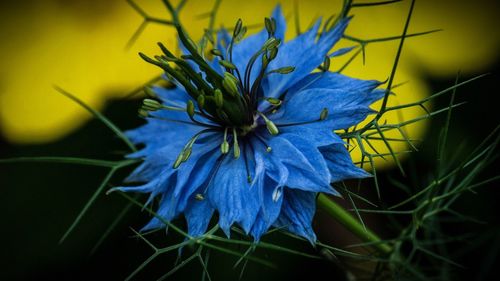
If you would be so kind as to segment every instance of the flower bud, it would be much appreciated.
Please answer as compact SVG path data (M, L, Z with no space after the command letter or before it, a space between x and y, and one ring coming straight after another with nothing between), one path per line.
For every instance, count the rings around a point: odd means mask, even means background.
M201 109L203 109L205 104L205 95L202 94L198 96L197 99L198 107Z
M162 108L162 106L158 101L151 99L144 99L142 108L145 110L150 111L154 111L158 110Z
M215 103L218 108L222 108L223 104L223 97L222 93L220 89L216 89L214 92L214 95Z
M186 111L191 119L192 117L193 119L193 117L195 113L195 109L194 104L192 100L188 100L187 107L186 106Z
M226 72L225 74L224 72L224 78L222 82L224 89L230 94L234 97L238 95L238 88L233 75L229 74L231 73Z
M220 149L222 154L227 154L229 151L229 144L225 139L221 144Z
M221 60L220 59L219 64L226 68L231 69L236 69L236 66L232 63L226 60Z

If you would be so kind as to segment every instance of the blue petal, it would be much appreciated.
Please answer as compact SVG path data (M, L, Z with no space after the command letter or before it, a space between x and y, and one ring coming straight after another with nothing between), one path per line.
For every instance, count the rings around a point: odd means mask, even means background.
M312 73L304 78L289 89L287 95L285 96L285 100L290 100L293 96L301 91L309 89L322 89L341 90L347 93L356 94L360 104L369 105L382 97L384 91L374 90L383 83L376 80L363 80L349 77L338 73L328 72L321 72L319 73Z
M334 130L347 128L357 124L365 119L370 114L375 112L368 107L370 101L365 98L357 92L348 92L342 89L313 88L299 91L284 100L280 114L272 120L278 125L292 124L310 122L307 127L317 129L326 128ZM320 121L320 115L325 107L328 111L328 115L326 119Z
M332 182L342 181L347 179L371 177L371 175L362 169L353 164L351 157L348 151L344 145L337 144L325 147L321 147L320 150L323 155L324 156L329 169L332 176Z
M175 213L175 208L172 207L175 203L175 199L172 195L173 188L172 189L170 183L168 183L164 191L161 195L161 198L158 209L156 212L157 217L153 217L140 231L145 231L158 228L164 227L165 225L164 221L168 222L175 218L178 214Z
M257 242L263 234L270 228L277 218L280 212L283 199L282 192L285 183L288 176L288 171L285 169L284 175L278 175L279 182L272 180L268 175L268 173L273 173L273 169L269 170L269 164L264 157L265 151L265 147L261 147L261 143L256 145L254 151L254 155L249 155L249 157L255 157L255 184L252 185L258 190L259 202L261 207L258 213L250 232Z
M316 236L312 227L312 222L316 209L316 193L293 189L285 189L284 194L284 200L281 212L275 224L276 227L283 228L294 234L304 237L314 244L316 240Z
M290 66L296 67L292 73L284 75L276 74L269 75L263 82L263 89L266 97L278 98L289 88L308 75L323 62L328 52L341 37L349 21L348 19L344 19L337 24L335 28L325 33L316 41L315 39L320 26L320 20L315 24L313 28L290 41L285 43L279 50L277 57L269 65L269 70ZM258 108L264 110L264 103Z
M206 232L208 226L214 210L208 200L197 200L192 198L184 212L187 223L188 229L188 234L195 237L198 237L202 235Z
M288 176L285 183L287 187L309 191L335 193L335 192L330 186L330 175L325 161L319 150L311 143L306 139L295 135L287 134L281 134L271 137L267 140L268 144L273 150L266 155L268 160L272 161L274 166L284 166L276 170L286 169ZM278 182L275 174L268 174L272 179Z
M330 58L340 56L345 54L349 52L355 48L357 47L355 46L350 46L352 47L347 47L339 49L328 55Z
M229 154L224 157L220 166L216 172L212 182L208 187L208 198L212 204L219 213L219 225L228 237L230 236L230 228L235 222L239 224L247 234L255 220L260 207L258 196L258 192L248 181L244 157L236 159Z

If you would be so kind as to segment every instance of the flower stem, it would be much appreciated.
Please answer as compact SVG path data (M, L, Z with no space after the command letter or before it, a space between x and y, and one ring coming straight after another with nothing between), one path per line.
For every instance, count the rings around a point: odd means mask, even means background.
M381 253L386 254L390 254L392 251L392 247L386 243L382 242L382 240L374 233L370 230L366 228L354 217L342 207L332 200L325 195L324 194L320 194L317 199L318 205L328 213L332 217L354 234L364 242L373 243L373 247L380 251Z

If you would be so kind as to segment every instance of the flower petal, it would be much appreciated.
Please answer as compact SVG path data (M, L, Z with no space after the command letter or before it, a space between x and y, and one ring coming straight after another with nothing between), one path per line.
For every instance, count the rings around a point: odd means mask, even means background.
M344 145L339 144L335 145L332 145L320 148L320 150L323 155L324 156L329 169L332 176L332 182L342 181L347 179L371 177L371 175L362 169L353 164L352 160L348 151Z
M335 193L330 184L330 174L325 161L319 150L310 142L306 139L292 134L280 134L276 136L270 137L267 141L272 150L267 156L273 162L275 166L282 165L287 171L288 176L285 183L287 187L309 191ZM278 182L275 174L268 174L272 179ZM277 168L279 170L284 168Z
M185 216L188 228L188 234L192 236L197 237L202 236L206 231L211 219L214 210L211 206L210 202L206 199L200 201L192 198L188 204L187 208L184 211Z
M283 228L294 234L304 237L314 244L316 240L316 236L312 227L312 222L316 208L316 193L293 189L285 189L282 209L280 215L275 223L275 227Z
M235 222L239 224L247 234L255 220L260 207L258 196L258 190L248 182L244 157L240 157L236 159L230 155L226 155L222 161L211 182L208 187L208 198L212 204L219 213L219 225L228 237L230 236L230 228Z

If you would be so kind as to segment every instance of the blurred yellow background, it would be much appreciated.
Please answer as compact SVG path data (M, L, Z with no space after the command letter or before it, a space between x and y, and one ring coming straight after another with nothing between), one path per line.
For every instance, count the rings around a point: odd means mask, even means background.
M75 130L91 118L89 114L54 90L52 85L57 85L74 94L98 110L102 110L108 100L122 97L160 73L158 69L142 61L137 54L138 50L152 55L160 53L155 44L160 41L175 50L175 34L172 28L154 23L149 25L131 48L126 51L125 46L143 19L123 0L88 0L66 1L58 0L32 1L1 3L0 31L3 39L0 45L0 130L9 141L22 144L50 142L62 137ZM444 31L407 39L403 52L395 83L408 82L394 91L398 94L392 100L391 104L400 104L418 100L430 94L424 82L425 76L453 77L460 69L464 76L479 73L498 58L498 49L500 45L500 33L492 31L500 24L495 1L454 1L450 0L428 1L417 1L410 25L409 33L440 29ZM377 7L356 8L351 11L355 16L345 34L366 39L401 35L409 7L409 0ZM399 41L369 44L366 49L366 65L359 55L343 73L356 77L383 80L388 78ZM220 6L216 26L232 26L239 17L246 24L261 23L279 1L236 1L226 0ZM288 21L287 39L295 37L294 14L294 2L299 6L302 31L318 16L327 17L338 12L342 1L315 0L311 1L280 1ZM199 38L208 23L207 19L199 19L198 15L210 10L214 1L190 0L185 7L180 18L193 38ZM168 19L168 15L160 0L136 0L150 16ZM388 122L396 123L401 117L408 119L425 114L423 110L415 109L387 115ZM423 122L406 128L411 138L421 138L425 126ZM332 61L332 69L337 69L352 55L348 54ZM344 40L336 47L357 46L355 42ZM395 150L405 149L404 143L394 143Z

